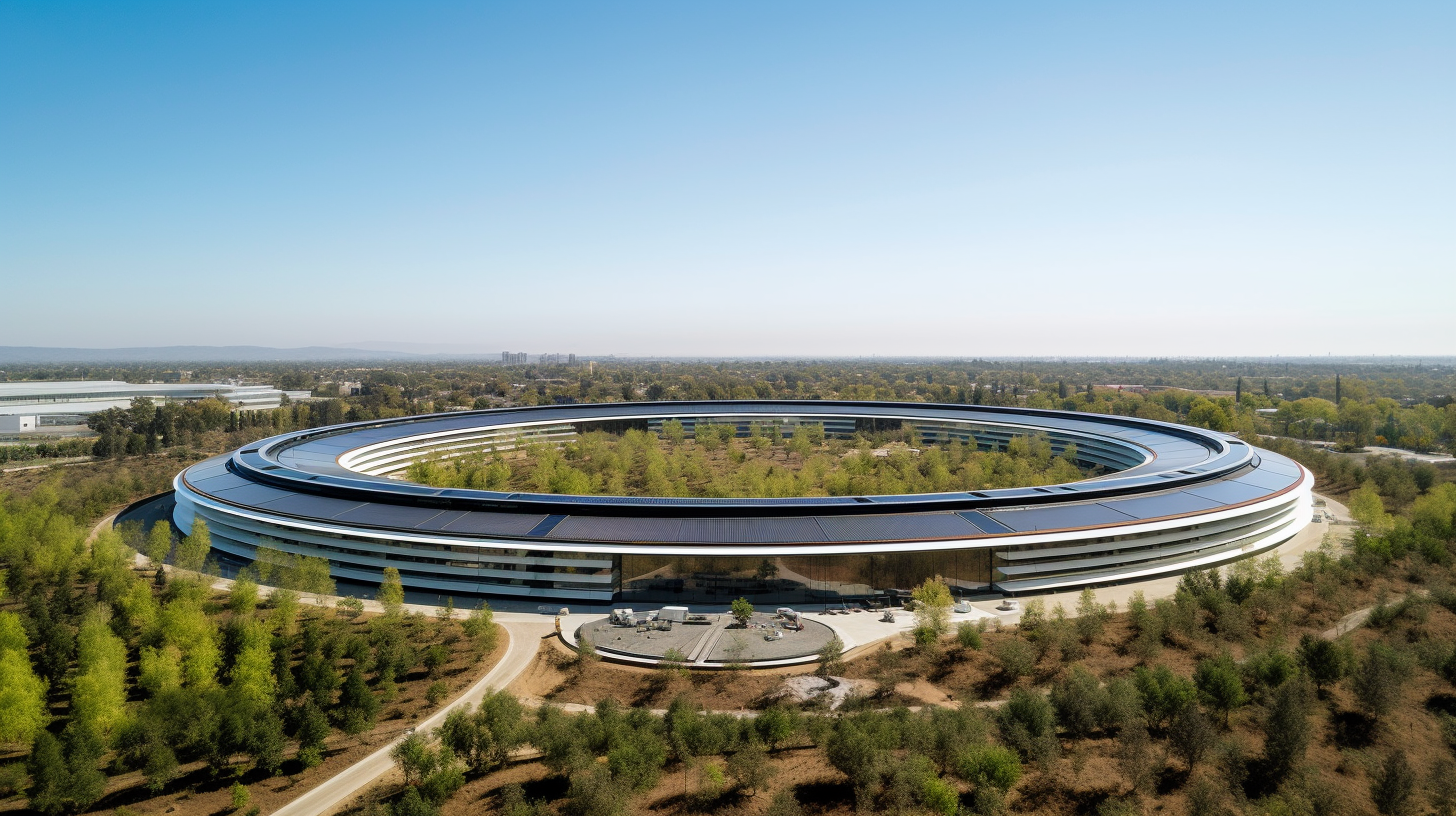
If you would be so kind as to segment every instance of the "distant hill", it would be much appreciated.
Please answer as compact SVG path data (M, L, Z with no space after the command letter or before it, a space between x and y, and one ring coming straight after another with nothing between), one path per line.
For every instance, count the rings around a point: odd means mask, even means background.
M426 355L392 351L328 347L276 348L257 346L174 346L101 349L9 346L0 346L0 364L102 363L242 362L349 361L372 360L410 360L425 359Z

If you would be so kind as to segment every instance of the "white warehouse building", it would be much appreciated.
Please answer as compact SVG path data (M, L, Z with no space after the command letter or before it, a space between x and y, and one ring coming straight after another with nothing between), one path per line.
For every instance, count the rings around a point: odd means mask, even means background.
M307 391L283 391L268 385L241 385L222 383L152 383L136 384L119 381L33 381L0 383L0 433L32 432L47 426L83 424L85 415L113 408L129 408L134 398L145 397L159 403L217 398L241 410L260 410L280 407L285 401L307 399L311 394Z

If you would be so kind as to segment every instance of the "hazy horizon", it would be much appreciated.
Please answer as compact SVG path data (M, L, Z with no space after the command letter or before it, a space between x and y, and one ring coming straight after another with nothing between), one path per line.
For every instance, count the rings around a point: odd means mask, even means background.
M1430 2L1380 7L1240 4L1201 8L1136 3L1060 8L815 4L775 7L322 4L30 3L0 7L0 275L8 305L0 345L97 348L186 345L345 346L356 344L657 357L1062 357L1410 356L1456 354L1449 314L1456 292L1456 110L1444 102L1456 77L1455 6Z

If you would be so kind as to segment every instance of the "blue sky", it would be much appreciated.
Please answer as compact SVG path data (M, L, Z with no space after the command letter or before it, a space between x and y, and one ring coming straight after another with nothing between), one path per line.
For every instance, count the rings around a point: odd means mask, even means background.
M338 345L370 341L434 348L668 355L1456 354L1456 4L816 4L10 3L0 9L0 345L120 346L189 344Z

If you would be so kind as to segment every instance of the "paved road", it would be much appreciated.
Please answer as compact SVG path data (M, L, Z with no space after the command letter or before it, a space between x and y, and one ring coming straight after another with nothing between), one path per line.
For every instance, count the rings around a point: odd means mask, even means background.
M552 621L502 624L508 635L506 651L496 666L452 703L416 725L416 731L425 732L440 726L449 711L465 703L477 703L488 690L502 688L527 668L535 657L541 638L554 633ZM274 816L316 816L331 812L365 789L395 766L389 752L400 739L396 739L274 812Z

